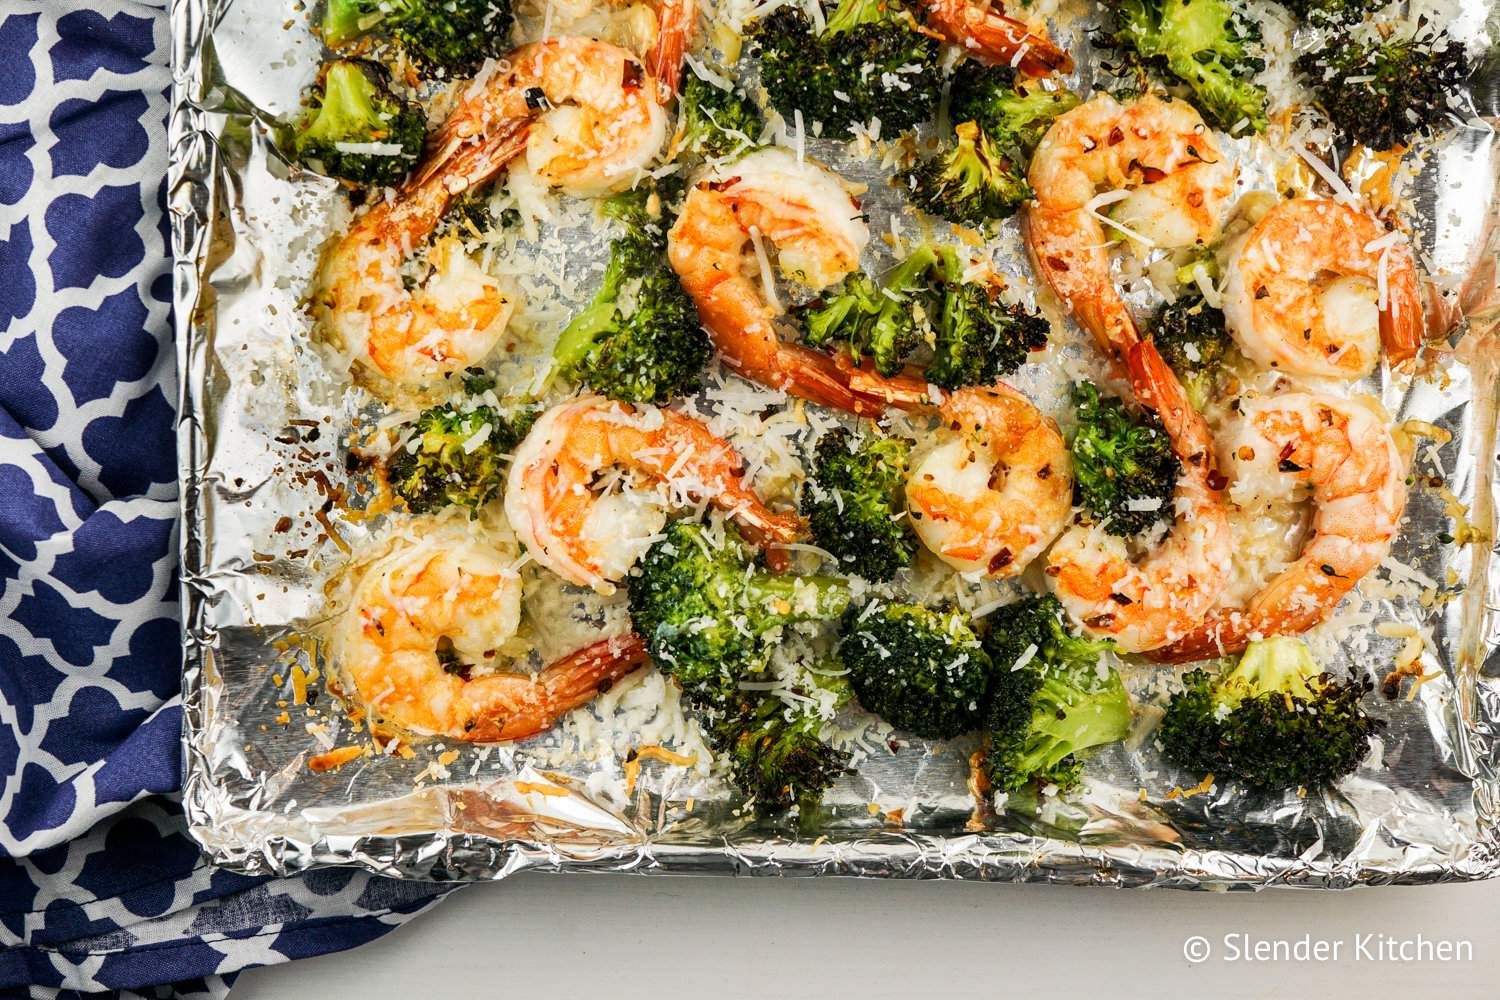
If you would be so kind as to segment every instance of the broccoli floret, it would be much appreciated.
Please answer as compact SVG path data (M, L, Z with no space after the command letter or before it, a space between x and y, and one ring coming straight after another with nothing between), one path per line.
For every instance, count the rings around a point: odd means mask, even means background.
M1349 25L1335 30L1326 47L1300 56L1296 65L1329 118L1351 140L1380 151L1407 144L1421 134L1446 122L1452 114L1449 98L1468 76L1469 70L1463 44L1426 27L1416 36L1393 35L1385 40L1354 38Z
M1151 337L1162 357L1181 379L1193 405L1201 410L1210 398L1229 351L1230 341L1222 311L1207 304L1201 295L1186 292L1171 303L1164 303L1156 310L1151 323Z
M991 663L966 613L955 609L936 610L916 605L875 601L873 606L847 611L837 654L849 672L850 683L861 704L894 726L925 738L944 739L955 737L977 727L992 672Z
M796 310L805 328L805 342L816 347L828 347L836 343L847 344L856 358L869 354L878 373L887 377L900 372L907 357L924 339L929 328L932 305L930 271L939 259L937 249L924 244L893 268L880 285L860 271L848 277L838 290Z
M913 204L924 211L956 223L978 226L1011 216L1032 194L1024 172L1016 160L1007 156L976 122L966 121L955 126L955 145L920 162L904 177Z
M663 539L653 544L640 561L638 571L629 581L629 604L635 631L644 638L654 663L665 673L675 678L691 700L715 699L720 703L746 672L761 669L768 654L767 644L779 627L793 622L830 620L842 613L850 598L847 583L840 578L759 572L754 569L754 554L731 525L726 527L720 544L699 524L677 520L667 528Z
M322 75L322 83L296 126L293 143L298 159L329 175L364 186L392 186L400 184L422 153L426 129L426 116L418 104L403 101L392 92L381 69L373 63L341 59L327 65ZM381 152L355 151L347 147L372 145L382 146Z
M793 708L776 695L741 692L737 702L727 707L707 728L707 735L715 750L727 758L731 780L753 803L758 813L774 815L795 807L802 827L811 826L824 793L848 769L850 754L823 740L824 717L807 708ZM850 697L847 684L836 678L817 678L819 686L836 690L839 705Z
M1264 61L1249 54L1260 33L1235 0L1122 0L1113 6L1118 24L1111 40L1116 47L1133 52L1144 64L1161 69L1188 86L1204 115L1217 127L1232 130L1244 123L1257 132L1265 128L1266 93L1251 81L1264 67Z
M837 557L841 566L866 579L879 582L890 581L899 569L910 565L916 550L916 541L904 514L904 486L911 443L904 439L876 435L857 441L849 431L839 428L825 434L816 447L813 477L803 495L802 513L808 517L814 542Z
M1003 792L1013 792L1035 781L1053 784L1065 791L1077 784L1082 768L1080 752L1123 739L1129 732L1132 715L1130 699L1116 671L1101 667L1101 655L1112 646L1107 640L1090 640L1072 635L1064 624L1062 608L1053 596L1032 597L992 612L984 644L994 664L995 676L985 713L984 771L992 787Z
M1181 467L1159 418L1151 411L1133 412L1118 398L1102 398L1094 385L1082 382L1073 388L1072 399L1077 411L1077 427L1070 443L1075 475L1075 501L1097 520L1107 520L1106 529L1117 536L1135 535L1173 517L1173 491Z
M390 34L416 62L457 75L468 75L487 58L503 54L509 48L508 39L513 18L510 0L327 0L322 23L322 34L327 45L338 48L379 27Z
M554 348L554 361L563 377L582 382L608 397L625 401L661 404L696 390L712 352L711 342L702 328L695 307L666 258L665 232L659 192L612 199L606 211L626 222L626 233L613 243L602 285L592 301L564 327Z
M940 43L922 32L910 12L895 0L841 0L820 35L815 35L810 21L799 5L783 6L751 27L751 42L761 63L761 79L771 103L789 122L799 110L807 127L820 122L826 136L845 137L878 118L883 135L891 136L932 118L941 94Z
M724 89L690 72L679 97L679 120L683 147L699 155L725 157L749 149L757 142L763 126L763 118L758 108L741 90Z
M1253 787L1274 790L1327 785L1352 772L1369 752L1369 739L1385 724L1364 714L1360 699L1374 687L1369 678L1340 680L1321 670L1304 643L1291 637L1274 637L1249 644L1237 664L1214 675L1194 669L1183 677L1184 690L1172 697L1156 734L1167 756L1190 771L1238 780Z
M1018 304L1005 305L988 286L963 280L963 263L951 247L941 250L943 294L934 340L934 358L925 371L930 382L951 391L969 386L990 385L1020 367L1030 353L1046 346L1050 326L1044 318L1030 313Z
M392 488L412 513L426 513L451 504L475 511L497 497L503 487L504 456L513 451L536 417L535 410L524 410L507 417L485 404L468 410L444 405L426 410L397 437L405 442L388 462L385 473ZM465 447L478 436L479 442L475 447Z
M1316 23L1343 22L1359 19L1384 5L1383 0L1280 0L1283 6L1303 20Z
M1024 90L1018 86L1015 72L1006 66L992 66L970 60L960 64L951 79L949 119L954 122L974 121L999 148L1027 159L1057 117L1080 104L1079 96L1067 90L1047 90L1036 84Z

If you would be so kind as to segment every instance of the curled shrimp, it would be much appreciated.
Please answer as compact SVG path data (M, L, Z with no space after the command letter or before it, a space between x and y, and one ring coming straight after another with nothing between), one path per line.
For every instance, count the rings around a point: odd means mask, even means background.
M1135 344L1125 356L1132 385L1141 404L1158 412L1183 468L1174 489L1174 520L1165 538L1139 562L1133 561L1125 540L1090 525L1076 524L1067 529L1048 554L1047 583L1069 614L1094 637L1113 638L1123 652L1140 652L1160 647L1190 632L1212 607L1228 580L1232 543L1222 491L1227 481L1217 472L1211 434L1201 415L1191 406L1181 385L1149 340Z
M847 357L838 359L781 339L775 322L779 311L761 293L770 278L764 242L776 248L781 273L815 290L824 289L855 269L870 236L859 205L835 174L784 149L769 147L755 151L699 181L690 192L668 238L668 257L724 360L738 374L820 404L864 415L878 415L889 405L917 405L927 400L926 380L904 375L888 378L858 371Z
M428 240L453 197L490 179L524 148L530 121L523 115L466 147L427 161L402 188L359 218L325 256L312 304L324 335L343 349L382 386L416 388L450 372L478 363L499 342L514 307L511 295L466 255L460 240L451 237L437 241L426 254L432 276L414 290L407 290L402 272L408 252Z
M666 105L677 92L685 55L692 42L697 24L698 0L606 0L602 4L597 0L537 0L523 5L529 15L540 19L546 37L566 35L589 37L620 45L634 52L645 62L648 72L657 83L659 103Z
M1297 392L1242 401L1238 435L1228 449L1237 479L1270 484L1276 493L1290 493L1299 486L1309 487L1315 508L1310 536L1296 560L1253 597L1244 608L1216 608L1197 628L1151 655L1160 661L1179 662L1236 653L1257 637L1302 633L1325 618L1352 587L1385 557L1396 534L1406 499L1404 458L1384 419L1358 402L1317 393Z
M1072 510L1071 463L1067 446L1055 423L1018 392L1006 386L963 389L947 397L938 411L952 436L930 452L910 471L906 486L907 507L914 531L929 549L960 572L979 572L995 579L1017 575L1061 532Z
M366 569L356 586L353 602L344 616L336 650L340 668L375 719L405 730L475 743L522 739L549 729L565 713L580 706L646 660L643 644L634 635L605 640L566 656L536 674L495 670L499 648L517 632L521 611L521 579L507 554L464 533L439 531L418 542L402 542Z
M730 444L712 434L701 421L670 410L612 402L597 396L561 403L541 416L518 448L510 470L504 508L513 529L537 562L568 580L608 595L661 530L666 520L665 506L692 498L702 499L725 511L761 540L792 541L802 533L799 519L770 511L741 478L741 461ZM625 469L667 489L665 496L648 497L609 477L612 469Z
M1109 250L1098 209L1109 204L1120 226L1159 247L1205 246L1217 236L1236 175L1235 165L1222 153L1212 132L1189 103L1148 96L1123 105L1103 94L1058 117L1037 148L1029 170L1029 183L1037 195L1023 219L1026 241L1036 269L1068 309L1118 364L1140 337L1134 320L1111 280Z
M662 146L667 136L667 115L659 102L657 80L632 53L614 44L566 35L522 46L465 87L433 143L443 158L522 119L536 118L524 150L527 167L548 185L584 197L615 193L634 184Z
M1296 375L1357 379L1372 372L1382 347L1394 366L1414 359L1423 335L1423 315L1415 259L1403 236L1364 213L1337 202L1300 198L1277 203L1253 228L1228 263L1223 307L1227 326L1246 357L1264 366Z
M994 0L923 0L928 25L943 34L949 42L988 62L1006 64L1028 76L1037 77L1072 71L1074 64L1071 56L1042 33L1034 30L1023 21L1006 15L1004 3Z

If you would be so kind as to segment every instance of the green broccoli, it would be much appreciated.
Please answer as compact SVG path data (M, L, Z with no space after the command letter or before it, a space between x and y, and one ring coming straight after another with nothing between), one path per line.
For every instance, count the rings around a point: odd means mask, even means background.
M763 126L763 119L758 108L742 91L723 88L689 72L679 98L679 122L683 147L700 155L722 158L748 150L756 144Z
M880 285L860 271L846 278L840 289L794 311L805 327L804 340L811 346L825 348L837 343L847 344L856 358L870 354L877 372L887 377L901 372L905 360L924 339L929 329L933 303L929 275L938 258L938 250L925 243L892 269Z
M509 49L509 35L513 18L510 0L326 0L322 23L322 35L327 45L337 49L378 28L389 33L417 63L455 75L470 75L486 58L500 56Z
M793 707L771 693L740 692L740 697L725 707L705 730L712 747L727 760L731 782L749 798L758 812L773 815L795 808L802 828L813 825L824 792L849 768L850 754L831 745L822 738L826 720L815 710L805 706ZM815 678L819 686L836 691L838 705L850 698L848 685L837 678Z
M1015 72L1004 66L992 66L969 60L960 63L951 80L949 119L956 123L974 121L998 148L1017 155L1022 168L1028 165L1029 157L1057 117L1080 104L1079 96L1067 90L1047 90L1037 83L1024 90L1018 86Z
M1440 32L1440 28L1424 25L1415 34L1397 33L1383 39L1355 35L1350 24L1336 29L1324 47L1301 56L1295 65L1336 127L1354 141L1379 151L1401 146L1454 117L1454 92L1470 74L1464 44Z
M612 199L606 211L626 222L626 233L614 242L601 287L593 299L562 331L552 353L559 372L566 378L582 382L608 397L625 401L661 404L696 390L712 353L711 342L701 326L696 309L665 256L665 226L661 218L660 195L654 191L642 196Z
M398 434L398 449L386 464L386 476L393 490L413 513L424 513L455 504L476 511L498 496L503 486L504 458L522 440L536 416L535 410L524 410L507 417L485 404L466 409L442 405L424 411Z
M925 738L949 739L977 727L992 673L990 656L985 652L967 614L956 609L936 610L912 604L888 603L876 599L862 609L847 611L840 633L839 658L848 670L850 682L861 704L896 727Z
M1276 790L1325 786L1352 772L1368 753L1370 737L1376 735L1385 723L1368 717L1359 703L1374 686L1368 678L1339 680L1322 671L1303 642L1291 637L1274 637L1251 643L1237 663L1215 675L1196 669L1183 677L1183 690L1172 697L1156 735L1167 757L1190 771L1240 781L1254 788Z
M1220 371L1225 363L1231 343L1222 311L1207 304L1201 294L1186 292L1171 303L1164 303L1156 310L1150 325L1150 335L1162 357L1181 379L1194 407L1201 410L1211 397Z
M814 541L836 557L842 567L868 580L882 582L891 580L898 570L910 565L916 550L916 540L904 515L904 487L911 441L876 435L858 441L847 429L839 428L826 433L816 447L813 477L804 490L802 509L809 522Z
M364 61L339 60L325 66L320 87L315 91L308 108L295 126L293 144L298 159L329 175L363 186L382 187L400 184L422 153L426 130L426 116L418 104L401 100L392 92L380 67Z
M853 136L856 129L878 119L883 135L891 136L931 119L941 96L940 43L922 31L911 13L897 0L840 0L821 34L815 34L808 16L799 5L782 6L752 26L749 39L760 62L761 79L772 105L790 122L798 110L809 128L820 122L827 134L839 137Z
M1032 194L1024 172L1016 158L1008 156L974 121L964 121L954 127L956 143L947 149L919 162L904 175L904 183L915 206L928 213L957 223L979 226L1011 216Z
M1110 41L1119 49L1133 53L1146 65L1163 70L1192 90L1196 103L1211 123L1233 132L1245 126L1260 132L1266 125L1266 93L1251 81L1264 67L1264 61L1250 54L1259 40L1259 31L1236 0L1122 0L1112 6L1118 23Z
M1028 312L1020 304L1005 305L988 285L963 280L963 263L951 246L940 251L943 294L934 340L934 356L926 370L927 380L950 391L970 386L988 386L1019 368L1030 352L1045 348L1051 326L1044 318Z
M841 614L851 598L847 583L840 578L759 572L754 567L754 554L732 526L726 526L721 543L699 524L679 520L668 526L664 538L650 546L629 582L629 605L635 631L642 636L657 667L677 680L690 700L720 700L748 673L763 668L779 627L796 622L830 620Z
M984 645L994 665L994 680L985 710L984 772L992 787L1007 794L1035 782L1050 783L1065 791L1077 784L1082 770L1081 751L1121 740L1129 733L1132 715L1131 701L1117 673L1100 660L1112 643L1073 636L1064 624L1062 606L1051 596L1030 597L992 612Z
M1077 411L1077 426L1070 442L1075 476L1075 502L1113 534L1124 536L1137 534L1173 517L1173 491L1182 468L1159 418L1151 411L1133 412L1118 398L1102 398L1096 386L1086 382L1074 386L1072 399Z

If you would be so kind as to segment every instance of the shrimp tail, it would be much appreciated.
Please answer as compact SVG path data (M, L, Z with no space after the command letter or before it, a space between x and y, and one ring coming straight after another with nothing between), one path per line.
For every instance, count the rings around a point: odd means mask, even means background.
M1157 414L1171 441L1174 451L1183 462L1209 472L1210 489L1220 490L1224 484L1214 485L1220 479L1214 471L1215 459L1211 434L1204 419L1192 405L1178 377L1162 357L1152 340L1135 342L1126 353L1126 364L1129 380L1139 403Z
M562 715L587 703L648 660L645 643L639 636L628 634L598 641L573 652L550 664L534 677L521 680L512 675L495 676L486 708L481 714L481 720L463 737L470 742L494 742L524 739L551 728ZM484 684L484 678L471 683Z
M1380 331L1383 348L1390 364L1399 371L1411 368L1422 343L1425 330L1424 315L1418 274L1414 265L1392 267L1387 277L1387 308L1380 313ZM1404 253L1409 259L1409 250Z
M967 0L928 0L929 17L952 43L989 62L1007 64L1025 76L1040 77L1073 71L1074 63L1072 57L1046 36L1031 31L1024 22L1006 15L1003 3L988 0L972 3Z
M450 197L457 195L489 180L524 150L535 115L527 115L504 120L477 138L464 129L443 129L430 141L428 153L417 171L407 183L412 188L422 186L435 177L441 177Z
M679 92L685 54L693 36L697 17L697 0L667 0L659 10L657 39L648 61L648 70L658 83L660 103L665 104Z

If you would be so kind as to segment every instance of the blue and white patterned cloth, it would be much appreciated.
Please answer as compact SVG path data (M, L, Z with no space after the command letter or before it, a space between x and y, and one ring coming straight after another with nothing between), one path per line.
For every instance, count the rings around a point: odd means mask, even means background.
M336 870L285 880L252 879L208 867L187 835L173 794L180 782L179 638L176 575L175 388L168 228L164 192L169 36L163 5L122 0L0 0L0 996L223 996L237 970L352 947L381 935L435 902L449 888Z

